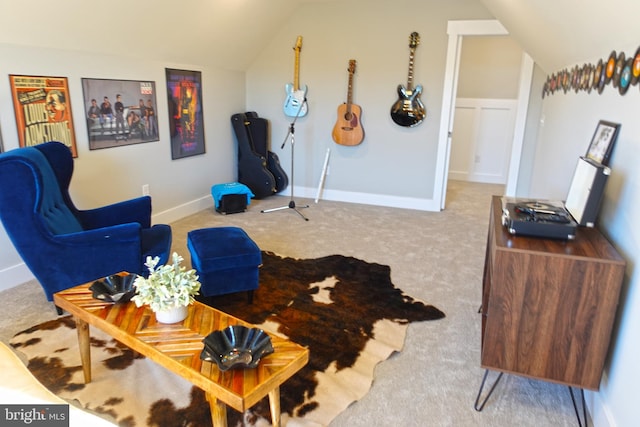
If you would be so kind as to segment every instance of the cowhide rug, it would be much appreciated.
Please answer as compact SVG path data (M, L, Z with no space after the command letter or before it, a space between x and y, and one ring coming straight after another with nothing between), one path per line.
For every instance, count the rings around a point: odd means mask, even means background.
M207 299L206 303L273 332L285 335L290 339L311 349L309 364L281 387L281 406L284 426L326 426L339 413L366 394L372 383L375 365L403 347L407 327L410 322L432 320L444 317L444 313L405 294L391 283L389 267L339 255L313 259L283 258L263 251L263 266L260 271L260 286L254 296L253 304L248 305L245 293ZM61 397L86 409L99 413L123 426L211 426L209 408L202 391L151 361L139 356L95 328L91 328L92 346L92 383L84 385L74 322L67 316L32 327L15 335L10 344L27 355L29 369L45 386ZM269 402L265 399L244 414L228 409L229 426L269 426Z

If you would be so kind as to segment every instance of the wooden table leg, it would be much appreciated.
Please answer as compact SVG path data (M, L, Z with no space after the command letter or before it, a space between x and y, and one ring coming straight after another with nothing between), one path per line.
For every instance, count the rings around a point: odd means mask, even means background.
M79 347L82 366L84 375L85 383L91 383L91 364L90 341L89 324L83 320L75 317L74 318L76 325Z
M268 393L272 422L272 427L281 427L280 406L280 391L278 386Z
M207 399L209 402L212 420L213 427L227 427L227 409L226 404L222 402L213 396L207 393Z

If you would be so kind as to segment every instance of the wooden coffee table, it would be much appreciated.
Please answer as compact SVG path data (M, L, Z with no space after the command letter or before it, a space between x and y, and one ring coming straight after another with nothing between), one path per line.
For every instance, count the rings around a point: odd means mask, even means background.
M107 303L93 298L88 283L54 294L54 303L71 314L75 319L85 382L91 382L91 367L89 325L96 327L130 348L186 379L204 391L209 402L214 427L227 427L226 404L242 413L268 395L273 426L280 427L280 397L279 386L301 369L308 362L309 350L286 339L270 333L275 353L264 357L255 369L237 369L224 372L219 370L216 364L201 360L200 353L203 348L203 338L213 331L223 329L230 325L237 325L254 326L209 306L196 302L190 306L188 316L184 321L174 324L162 324L157 322L154 314L148 306L138 307L132 302L121 304Z

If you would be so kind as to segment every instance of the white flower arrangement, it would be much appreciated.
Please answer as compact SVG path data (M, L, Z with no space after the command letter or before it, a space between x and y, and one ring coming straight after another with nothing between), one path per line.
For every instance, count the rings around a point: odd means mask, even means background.
M155 268L159 261L159 257L152 258L148 256L145 263L150 273L148 277L138 276L135 280L136 293L131 300L138 306L149 305L154 312L163 311L182 306L187 306L194 301L194 295L197 295L201 285L194 269L188 270L179 264L185 259L174 252L172 256L173 264L168 264Z

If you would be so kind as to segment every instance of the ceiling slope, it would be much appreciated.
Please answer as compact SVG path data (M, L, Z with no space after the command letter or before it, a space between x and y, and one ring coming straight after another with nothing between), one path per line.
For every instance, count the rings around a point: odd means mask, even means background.
M636 46L640 43L637 20L640 15L640 1L636 0L498 0L480 0L487 8L505 27L524 49L545 72L552 73L561 69L585 63L594 63L601 58L607 58L612 50L626 50L626 55L634 55Z
M97 53L103 55L132 56L146 59L191 64L214 64L228 69L245 70L263 47L262 43L269 41L300 4L310 0L161 0L147 1L111 0L107 2L91 2L84 0L65 0L62 4L43 0L0 1L0 43L67 49Z

